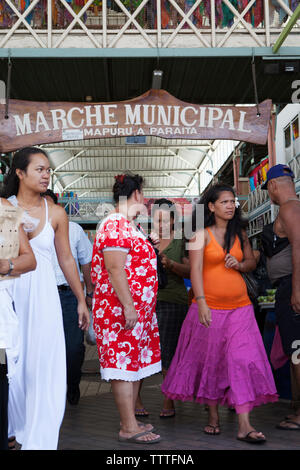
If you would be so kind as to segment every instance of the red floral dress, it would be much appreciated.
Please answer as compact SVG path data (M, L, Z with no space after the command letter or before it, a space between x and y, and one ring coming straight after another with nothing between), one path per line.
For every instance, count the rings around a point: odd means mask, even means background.
M158 283L157 282L156 256L153 247L143 234L137 229L122 215L114 212L103 220L96 235L93 251L92 268L92 281L96 285L93 303L93 318L102 378L106 380L116 379L117 380L136 381L161 371L160 345L159 334L155 309ZM103 250L112 250L114 249L128 252L126 262L124 267L127 277L130 290L138 317L138 321L133 329L125 331L125 319L122 306L112 286L104 263Z

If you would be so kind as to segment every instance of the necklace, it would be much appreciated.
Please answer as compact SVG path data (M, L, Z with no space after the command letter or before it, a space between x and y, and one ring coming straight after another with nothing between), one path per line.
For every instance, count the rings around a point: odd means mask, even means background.
M30 208L25 208L23 205L22 206L18 200L18 205L27 212L29 212L36 208L40 208L41 207L41 203L40 201L39 205L33 206Z

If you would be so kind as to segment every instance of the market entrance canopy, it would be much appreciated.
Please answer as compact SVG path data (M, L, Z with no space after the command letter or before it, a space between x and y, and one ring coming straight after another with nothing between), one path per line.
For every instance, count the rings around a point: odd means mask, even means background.
M47 102L38 102L10 100L8 118L5 118L6 109L5 102L1 99L0 110L0 152L4 153L27 146L85 139L144 135L162 137L168 139L227 139L262 144L266 144L272 103L269 99L259 104L259 115L256 106L221 106L200 105L188 103L179 100L163 90L150 90L139 97L126 101L119 102L89 103Z

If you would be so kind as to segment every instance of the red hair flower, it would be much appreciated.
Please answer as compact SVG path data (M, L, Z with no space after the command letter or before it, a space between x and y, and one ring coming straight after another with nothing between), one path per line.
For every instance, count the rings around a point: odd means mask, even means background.
M124 176L124 173L123 175L119 175L115 176L116 181L120 182L121 183L125 182L124 181L125 174Z

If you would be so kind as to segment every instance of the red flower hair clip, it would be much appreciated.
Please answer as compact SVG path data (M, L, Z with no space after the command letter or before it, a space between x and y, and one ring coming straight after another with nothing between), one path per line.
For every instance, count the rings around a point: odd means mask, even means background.
M124 174L122 175L116 175L115 177L116 181L117 181L121 183L125 182L124 181L124 179L125 175Z

